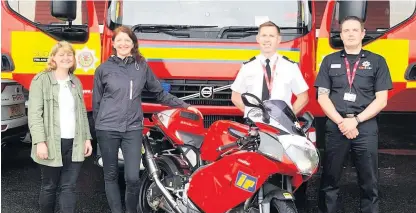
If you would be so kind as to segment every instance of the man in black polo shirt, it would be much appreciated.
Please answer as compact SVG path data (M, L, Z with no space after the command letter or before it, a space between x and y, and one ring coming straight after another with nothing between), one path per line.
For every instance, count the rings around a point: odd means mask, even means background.
M342 172L343 163L351 148L352 155L357 172L361 195L360 209L362 213L372 213L379 212L378 183L378 125L375 117L387 104L388 90L392 89L392 82L387 64L383 57L374 53L362 49L362 40L365 34L363 21L356 17L346 17L341 23L341 38L344 45L344 49L329 55L323 59L315 84L318 89L318 101L327 117L325 138L326 142L323 160L323 170L319 194L319 212L326 213L335 213L339 187L339 182Z

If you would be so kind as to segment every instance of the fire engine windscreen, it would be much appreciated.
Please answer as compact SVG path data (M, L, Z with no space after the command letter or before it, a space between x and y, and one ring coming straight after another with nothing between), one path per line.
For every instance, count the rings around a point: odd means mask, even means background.
M110 7L111 19L114 23L132 26L140 24L151 25L182 25L217 26L220 28L230 26L236 26L255 27L269 20L273 22L282 28L301 28L308 24L309 12L307 1L288 1L210 1L147 1L140 0L136 1L124 1L112 0Z

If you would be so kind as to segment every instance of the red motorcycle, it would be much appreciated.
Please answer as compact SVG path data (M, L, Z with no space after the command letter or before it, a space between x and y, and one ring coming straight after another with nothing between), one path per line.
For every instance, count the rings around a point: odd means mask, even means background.
M139 212L206 213L258 213L280 212L291 213L297 212L294 202L293 192L304 182L308 180L318 169L319 157L316 147L308 140L306 133L311 126L313 117L307 112L298 120L290 108L283 100L269 100L262 103L256 96L246 93L241 96L244 104L252 109L248 112L249 125L244 125L236 122L223 120L213 123L208 130L204 129L202 116L186 109L169 109L153 115L152 119L154 123L143 142L144 146L143 164L147 168L142 175L138 208ZM161 133L164 137L158 140L151 138L154 133ZM303 122L302 127L299 120Z

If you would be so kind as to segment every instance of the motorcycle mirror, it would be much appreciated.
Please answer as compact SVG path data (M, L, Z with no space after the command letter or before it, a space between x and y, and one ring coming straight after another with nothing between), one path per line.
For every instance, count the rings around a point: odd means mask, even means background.
M301 128L302 128L302 130L306 133L312 125L314 119L313 115L309 112L305 112L302 116L303 117L298 118L298 120L304 122L304 123Z
M263 105L261 100L256 96L252 94L248 93L243 93L241 96L243 102L245 106L251 107L255 107L260 108L263 112L263 122L268 123L266 124L270 123L270 116L267 111Z
M262 104L261 100L254 95L249 93L243 93L241 96L243 102L245 106L252 107L260 107Z

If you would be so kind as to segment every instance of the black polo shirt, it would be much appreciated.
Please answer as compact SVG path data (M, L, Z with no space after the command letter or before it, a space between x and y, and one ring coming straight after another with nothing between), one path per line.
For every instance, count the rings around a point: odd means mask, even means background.
M363 49L358 55L349 55L343 50L327 55L323 60L317 77L314 85L316 88L321 87L330 89L330 93L329 97L336 109L341 114L350 114L348 113L359 114L375 99L375 93L384 90L389 90L393 88L390 73L385 59L379 55ZM344 100L344 94L349 92L350 88L347 75L346 64L344 60L346 57L349 62L351 75L353 72L355 63L359 58L360 60L352 86L351 93L357 94L355 102L352 102Z

